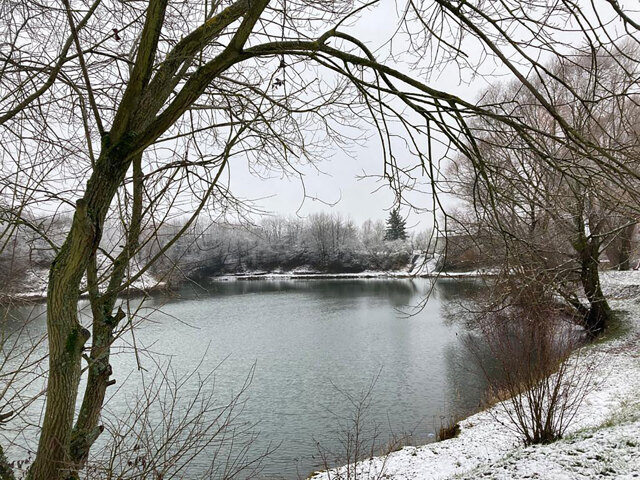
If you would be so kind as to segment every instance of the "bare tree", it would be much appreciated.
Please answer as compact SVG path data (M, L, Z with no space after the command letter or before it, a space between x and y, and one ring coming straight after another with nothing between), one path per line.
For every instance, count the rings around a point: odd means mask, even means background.
M130 261L149 239L142 234L173 218L177 209L191 217L164 247L169 248L207 207L234 201L223 176L236 156L246 158L255 172L277 170L295 176L294 163L320 159L328 147L345 145L353 128L369 123L378 131L384 157L384 175L395 190L402 193L421 174L436 192L439 159L452 147L473 159L481 174L484 160L469 122L486 117L509 128L533 150L543 154L549 139L561 142L570 156L553 159L552 168L582 179L593 165L610 177L637 174L620 157L628 154L583 133L550 98L549 84L567 85L566 80L549 70L542 57L564 58L567 46L558 22L576 29L579 41L625 55L611 39L618 27L634 41L639 26L633 12L610 0L606 12L584 8L571 1L409 1L397 4L399 29L392 40L403 40L407 46L398 52L395 41L388 42L386 51L375 52L353 34L351 26L382 2L275 0L117 2L110 0L46 2L11 0L0 4L2 43L0 47L0 130L3 153L3 190L17 206L73 211L73 221L50 269L47 300L49 363L47 401L37 455L29 476L35 480L76 478L102 430L100 422L107 387L114 383L108 357L117 327L128 314L117 306L117 296L150 267L130 270ZM469 101L431 86L426 81L448 64L459 73L481 73L483 60L495 60L517 79L558 127L552 133L520 118L503 105ZM102 232L108 217L122 222L122 239L107 253ZM91 332L79 322L77 310L84 276L92 310ZM79 413L74 415L84 360L87 364L88 378ZM416 160L409 166L398 161L398 135ZM413 75L402 70L416 62ZM472 41L479 53L466 51ZM149 263L164 255L160 250ZM576 155L589 161L574 162Z
M460 158L451 170L453 188L469 207L456 223L460 229L477 229L473 235L482 253L493 258L494 265L502 266L505 277L517 272L523 280L529 279L532 285L544 284L578 310L585 327L594 335L604 330L610 320L610 309L601 289L598 270L602 253L608 244L633 229L638 217L637 198L631 185L639 185L635 176L611 177L588 158L567 150L561 142L547 138L545 152L534 151L513 132L489 121L477 124L478 143L484 152L483 174L490 180L486 183L479 182L474 167L468 159ZM553 66L551 72L571 83L571 87L555 88L552 100L584 135L611 146L611 152L618 151L620 164L632 170L638 170L633 155L640 151L640 141L632 118L637 115L639 96L633 93L620 97L615 92L633 88L622 72L631 65L615 61L609 54L575 51L574 55ZM528 92L523 92L517 84L510 84L505 94L494 89L487 93L496 103L511 98L518 116L553 135L558 125ZM633 57L637 48L628 44L622 51ZM569 162L565 170L554 169L553 162ZM579 299L583 295L589 303L586 307ZM582 92L578 100L570 92ZM571 172L584 170L584 174L575 175Z
M385 471L387 456L379 463L373 459L378 455L385 455L398 448L402 444L401 440L392 435L388 442L381 441L379 427L374 421L368 418L375 386L381 372L377 373L368 386L356 393L345 391L333 384L336 394L343 396L350 408L350 412L345 416L336 415L337 427L335 435L339 442L338 451L331 450L322 445L320 441L316 442L319 456L322 462L323 471L309 477L318 480L379 480L386 477Z
M572 319L562 307L544 298L548 294L542 290L530 290L520 295L518 303L507 305L492 304L492 308L481 307L481 313L474 316L473 327L477 335L468 336L468 343L488 381L491 400L500 403L496 410L491 410L509 421L507 426L514 430L526 445L552 442L562 437L572 422L583 400L593 385L592 377L596 367L594 361L584 362L580 353L575 351L582 341L570 327ZM491 355L482 355L483 350Z

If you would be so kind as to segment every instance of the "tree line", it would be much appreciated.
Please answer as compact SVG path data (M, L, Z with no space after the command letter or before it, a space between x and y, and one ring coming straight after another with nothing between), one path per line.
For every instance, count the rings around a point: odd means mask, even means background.
M407 268L414 250L425 250L429 245L430 231L413 233L405 238L390 240L385 222L368 220L358 227L352 220L337 213L316 213L304 218L289 218L278 216L265 218L256 225L206 224L199 222L186 231L174 245L154 264L152 271L156 278L177 279L186 276L197 280L221 274L239 273L286 271L297 269L328 273L356 273L368 270L401 270ZM162 226L156 233L156 238L140 253L142 262L164 247L164 242L174 237L181 224Z
M317 213L304 217L267 216L253 223L207 222L203 220L190 225L180 236L176 235L185 225L179 219L167 222L143 233L143 246L132 261L134 268L145 265L161 251L159 258L151 264L149 271L155 279L169 286L177 286L186 280L202 280L219 275L258 272L285 272L297 269L325 273L358 273L366 270L389 271L406 269L411 260L414 251L426 251L429 246L431 230L407 233L405 223L398 210L394 209L387 220L367 220L358 226L352 219L339 213ZM25 225L17 225L11 230L4 230L6 247L0 251L0 272L5 280L1 291L6 295L33 290L38 280L33 277L38 274L44 277L55 255L55 241L60 242L71 221L70 217L59 216L54 219L33 216L28 222L40 229L40 234ZM115 245L123 237L117 223L106 223L103 235ZM43 239L42 231L53 246Z

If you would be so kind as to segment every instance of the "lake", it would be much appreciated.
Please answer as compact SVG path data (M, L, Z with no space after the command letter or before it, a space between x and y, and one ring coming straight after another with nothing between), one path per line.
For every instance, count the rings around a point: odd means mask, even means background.
M268 449L273 450L249 476L268 479L297 479L323 467L324 459L331 464L346 460L343 442L345 428L349 428L359 401L369 389L370 394L362 411L360 438L367 444L376 436L375 454L382 452L391 437L414 443L430 442L438 428L452 417L467 415L477 409L487 386L463 344L464 328L449 319L452 308L481 286L474 280L442 279L436 283L428 303L419 312L411 309L423 300L431 285L427 279L313 280L268 280L213 282L206 287L185 288L171 296L153 295L140 306L140 299L124 300L141 320L133 332L127 327L118 342L112 363L117 384L108 391L112 397L104 417L108 429L123 428L131 419L126 412L135 410L150 428L135 427L124 437L138 436L138 445L128 447L130 451L157 441L151 436L164 436L179 423L178 418L200 408L208 409L207 419L221 412L216 408L229 402L251 375L251 382L231 416L242 434L234 445L241 450L246 446L250 457ZM186 478L195 478L207 470L216 451L218 463L227 447L220 447L219 439L209 442L193 439L194 432L202 430L207 422L195 421L178 434L186 446L193 440L195 451L202 449L181 473ZM12 309L14 326L27 316L39 316L30 327L33 336L44 331L44 305ZM152 409L142 409L141 394L152 391L159 384L158 369L165 371L168 364L172 367L165 380L180 387L176 396L159 386L160 394L150 399ZM104 433L100 440L106 456L119 437ZM193 400L205 394L214 385L215 404ZM158 423L166 429L148 433ZM20 442L29 442L29 435L22 435Z

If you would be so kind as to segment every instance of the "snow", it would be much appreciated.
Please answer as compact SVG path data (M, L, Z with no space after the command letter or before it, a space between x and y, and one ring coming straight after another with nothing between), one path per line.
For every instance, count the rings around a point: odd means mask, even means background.
M16 292L12 292L8 295L12 300L25 301L36 301L46 299L48 277L49 269L41 269L32 269L27 272ZM160 281L147 272L144 272L141 276L132 283L129 288L133 291L149 291L155 289L164 287L165 282ZM86 282L84 279L81 286L82 290L86 288ZM133 271L132 276L137 272Z
M407 447L387 455L366 460L357 464L358 478L382 478L391 480L476 479L494 479L499 480L529 478L565 480L604 478L628 479L640 477L640 272L605 272L602 283L605 292L613 298L611 304L614 309L624 311L628 330L623 337L592 345L580 352L580 365L595 365L593 382L564 438L552 444L525 447L508 425L504 409L507 404L498 404L461 422L461 432L458 437L441 442L415 447ZM345 466L331 471L315 474L313 480L357 477L345 475Z
M278 280L301 279L346 279L389 278L409 278L414 276L405 271L374 271L370 270L356 273L326 273L309 270L296 270L286 272L275 272L253 271L232 275L225 275L212 277L212 280L219 281L246 280L261 279Z
M308 267L301 267L291 271L250 271L234 274L215 276L211 280L222 281L263 279L276 280L305 279L347 279L396 278L432 278L436 277L449 278L473 278L492 275L496 273L491 270L480 269L462 272L440 272L437 267L440 255L436 254L431 256L423 252L414 252L413 259L404 269L392 271L376 270L370 270L354 273L323 273Z
M621 299L640 297L640 271L634 270L628 271L615 271L601 272L601 283L604 291L608 298Z

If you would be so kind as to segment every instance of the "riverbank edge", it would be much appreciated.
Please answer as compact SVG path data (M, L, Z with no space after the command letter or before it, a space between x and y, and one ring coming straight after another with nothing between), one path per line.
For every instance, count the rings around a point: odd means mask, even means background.
M0 294L0 306L12 306L46 302L47 298L46 292L16 292L18 293ZM173 289L162 282L150 287L140 288L142 287L129 287L118 294L118 298L138 298L157 293L169 292ZM80 296L81 299L89 299L89 294L83 292Z
M483 278L492 276L493 272L481 270L462 272L437 272L413 274L403 270L397 271L367 271L355 273L329 273L314 271L266 272L251 272L213 276L208 278L209 281L217 282L266 280L317 280L340 279L408 279L417 278L446 279ZM46 302L47 297L46 291L26 291L0 295L0 306ZM173 292L188 281L179 284L171 286L161 282L145 288L133 286L123 291L119 296L125 298L136 298L157 293ZM89 298L88 293L83 293L80 297L84 299Z
M594 387L584 399L573 422L564 438L550 444L525 447L510 427L503 406L509 400L488 407L459 421L460 433L455 438L419 446L406 446L396 451L347 466L311 473L307 478L311 480L332 480L336 478L356 478L398 480L487 479L502 480L522 478L543 478L547 480L575 478L601 478L602 472L593 471L603 457L591 450L574 447L575 443L597 438L600 443L613 443L612 455L618 455L623 460L614 462L618 469L627 469L631 475L612 476L619 479L635 478L640 470L640 441L617 441L616 428L626 435L633 430L635 439L640 438L640 302L640 295L636 294L632 297L610 300L615 312L615 321L602 337L573 355L574 361L577 355L598 358L598 364L608 366L606 372L601 372L594 381ZM612 279L618 272L607 273L607 286L614 291L622 287L640 287L640 272L633 272L636 281L619 283Z
M415 274L407 271L368 271L353 273L328 273L316 271L311 271L299 272L295 271L289 272L254 272L223 275L208 277L213 281L234 281L267 280L290 280L313 279L387 279L438 278L479 278L490 277L495 274L491 271L477 270L476 271L460 272L441 272L419 273Z

